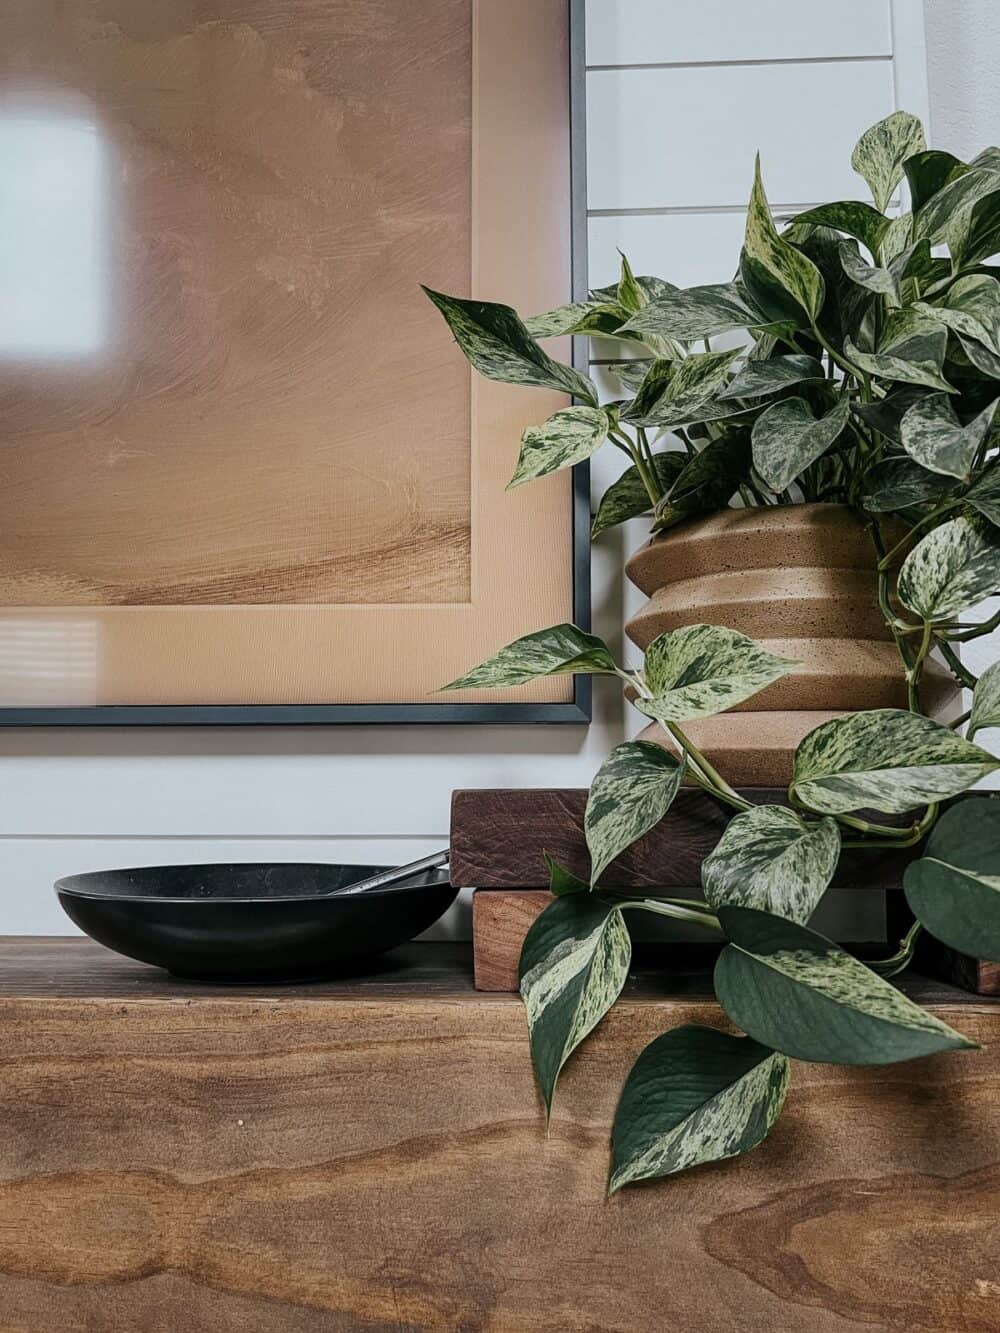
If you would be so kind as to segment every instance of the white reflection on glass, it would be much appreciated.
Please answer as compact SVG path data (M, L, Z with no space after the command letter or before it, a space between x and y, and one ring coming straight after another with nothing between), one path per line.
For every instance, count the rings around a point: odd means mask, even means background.
M94 620L81 617L53 619L31 616L0 617L0 706L82 706L96 703L98 656L98 629Z
M104 154L97 125L88 117L31 105L19 106L6 99L0 103L0 358L32 360L63 360L91 356L106 341L108 317L108 266L105 214L106 191Z

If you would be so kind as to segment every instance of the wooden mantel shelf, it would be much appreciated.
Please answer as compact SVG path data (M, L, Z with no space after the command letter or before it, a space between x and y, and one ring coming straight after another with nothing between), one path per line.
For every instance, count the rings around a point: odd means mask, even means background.
M1000 1324L1000 1004L915 978L907 989L983 1044L983 1050L879 1070L796 1065L788 1107L768 1143L746 1158L604 1199L608 1135L620 1083L639 1050L663 1028L684 1022L723 1023L701 975L692 973L669 993L664 978L641 975L563 1077L548 1137L531 1077L522 1009L516 997L475 992L467 950L447 945L412 946L392 957L378 975L310 987L217 989L176 982L82 940L0 939L0 1329L24 1333L341 1333L345 1330L484 1330L488 1333L763 1329L825 1333L859 1329L994 1331Z

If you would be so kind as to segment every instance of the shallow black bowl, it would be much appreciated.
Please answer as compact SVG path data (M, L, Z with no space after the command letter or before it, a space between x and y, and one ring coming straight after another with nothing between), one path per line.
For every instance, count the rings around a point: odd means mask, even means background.
M55 885L60 903L72 920L94 940L121 954L167 969L177 977L222 983L303 981L358 971L366 960L404 943L432 925L454 901L457 891L449 885L446 870L428 870L400 883L354 896L326 897L329 892L375 874L388 867L297 863L261 864L250 863L165 866L98 871L61 878Z

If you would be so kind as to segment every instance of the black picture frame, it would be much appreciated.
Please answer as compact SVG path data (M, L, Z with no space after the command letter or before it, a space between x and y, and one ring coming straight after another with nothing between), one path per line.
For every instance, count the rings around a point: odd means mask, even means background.
M574 675L571 701L556 703L425 703L214 705L106 705L67 707L0 707L0 728L47 727L285 726L404 724L483 724L488 725L589 724L592 719L591 677ZM572 299L585 299L588 292L586 157L586 91L585 0L567 0L569 41L570 159L570 238ZM584 462L573 468L571 557L573 574L573 622L589 632L591 617L590 536L591 512L589 463ZM573 338L572 365L586 373L589 368L589 344L587 338Z

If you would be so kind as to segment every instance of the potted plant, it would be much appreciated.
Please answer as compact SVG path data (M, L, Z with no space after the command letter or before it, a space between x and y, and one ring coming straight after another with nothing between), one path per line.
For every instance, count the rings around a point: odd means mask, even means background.
M520 972L535 1069L548 1108L561 1068L618 997L631 961L625 913L653 912L699 922L718 933L723 944L714 973L716 996L741 1037L697 1026L668 1031L642 1051L623 1088L614 1124L610 1189L745 1152L765 1138L783 1105L793 1059L851 1064L889 1063L973 1045L889 984L910 959L920 930L976 957L1000 959L1000 801L985 795L942 806L1000 766L973 738L981 728L1000 724L1000 664L976 678L958 657L958 645L996 628L1000 615L966 626L955 619L1000 588L1000 452L994 418L1000 391L1000 271L986 262L1000 247L1000 149L988 148L970 163L927 148L919 121L899 111L864 133L851 158L874 200L832 202L799 215L778 231L766 200L757 164L736 280L682 291L659 279L635 277L624 257L618 286L523 322L511 308L430 293L474 367L492 379L562 388L578 400L524 434L513 486L581 461L606 441L626 455L629 466L596 508L594 535L638 514L651 514L653 543L634 559L654 590L701 532L701 572L710 573L724 537L737 568L749 561L763 528L829 560L838 543L853 553L833 573L870 566L863 615L896 654L899 706L844 708L798 740L785 804L751 805L691 738L692 727L792 678L797 664L755 637L699 617L644 636L644 666L627 671L598 637L566 624L527 635L464 675L453 687L508 687L555 672L615 676L659 732L615 747L593 780L584 821L592 865L589 884L551 864L552 902L524 941ZM892 957L865 964L807 926L832 877L842 848L915 848L904 887L916 921ZM613 858L663 818L683 781L695 782L734 811L726 832L702 866L703 901L619 893L601 880ZM619 338L635 355L615 365L622 396L603 404L589 378L549 358L539 340L581 331ZM937 653L959 684L974 689L972 710L948 725L927 715L925 694ZM890 217L889 204L905 176L911 207ZM740 346L719 350L711 340L738 330Z

